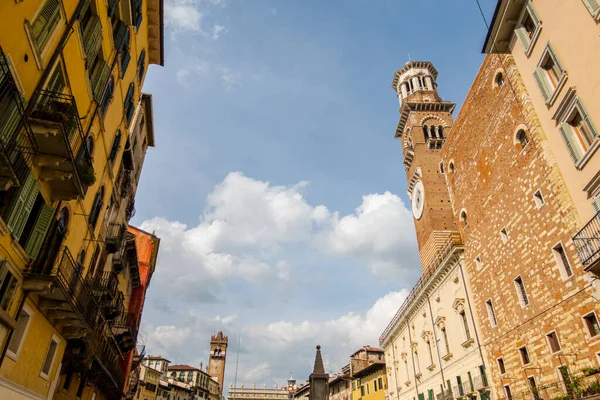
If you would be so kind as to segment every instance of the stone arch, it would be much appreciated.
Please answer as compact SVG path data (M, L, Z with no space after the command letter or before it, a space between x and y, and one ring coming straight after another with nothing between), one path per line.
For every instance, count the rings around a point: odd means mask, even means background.
M519 124L516 128L513 134L513 144L517 146L518 145L525 147L523 143L523 139L521 137L521 132L525 133L528 142L531 140L529 131L528 127L524 124Z
M500 89L506 82L506 74L503 68L497 68L493 75L492 83L492 87Z
M430 120L431 119L438 121L439 123L434 124L438 126L440 122L444 128L448 127L448 125L445 120L444 120L440 117L436 115L431 115L431 114L424 117L420 120L420 124L421 126L426 123L426 121Z

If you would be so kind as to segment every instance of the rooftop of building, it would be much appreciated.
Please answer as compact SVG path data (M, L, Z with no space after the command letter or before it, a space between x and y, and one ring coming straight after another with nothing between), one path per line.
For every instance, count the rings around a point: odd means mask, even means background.
M202 372L200 369L186 364L178 364L174 365L170 365L168 368L168 371L195 371Z
M352 378L360 378L375 372L379 370L385 370L386 365L385 362L381 361L376 361L364 368L353 374Z
M351 357L354 356L363 351L380 353L384 353L384 350L380 348L373 347L369 345L367 345L362 347L351 355Z
M145 360L162 360L167 362L170 363L171 361L165 358L160 355L156 356L150 355L146 357L145 356Z

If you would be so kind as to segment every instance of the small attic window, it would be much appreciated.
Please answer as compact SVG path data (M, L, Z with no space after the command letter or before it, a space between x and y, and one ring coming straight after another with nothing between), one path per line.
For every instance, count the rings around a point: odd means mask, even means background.
M449 163L448 170L450 173L454 173L454 162L452 161Z

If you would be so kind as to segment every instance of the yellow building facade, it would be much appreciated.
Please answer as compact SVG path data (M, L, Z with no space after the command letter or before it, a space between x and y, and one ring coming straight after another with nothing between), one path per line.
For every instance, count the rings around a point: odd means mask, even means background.
M0 347L0 399L77 398L88 399L121 398L128 369L124 356L135 343L138 328L126 318L128 305L122 293L135 277L136 264L123 247L127 223L132 214L133 196L117 175L131 156L130 134L143 97L141 91L148 64L163 64L162 27L162 0L19 0L0 2ZM125 198L129 200L127 210L116 217L105 212ZM126 264L125 273L115 267L118 254Z
M373 363L368 366L353 374L352 379L352 400L386 400L387 382L385 363Z

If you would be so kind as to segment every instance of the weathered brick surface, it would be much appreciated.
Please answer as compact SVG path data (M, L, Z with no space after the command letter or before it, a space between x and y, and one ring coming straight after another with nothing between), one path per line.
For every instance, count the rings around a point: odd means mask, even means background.
M600 352L600 336L590 339L581 317L587 312L600 309L570 240L582 225L539 122L511 56L488 55L485 60L442 151L442 160L447 167L449 160L454 160L455 172L445 174L453 205L454 217L458 225L460 210L466 209L469 224L460 228L465 246L466 265L484 351L498 397L504 397L502 385L509 384L514 394L527 389L526 376L534 376L539 386L559 379L556 369L559 365L568 363L572 372L579 372L582 367L598 364L595 352ZM560 242L564 245L574 275L568 279L561 274L551 248ZM522 276L530 304L522 309L516 292L514 277ZM556 329L562 349L559 353L551 354L545 334ZM517 126L526 125L530 142L523 150L515 141ZM492 299L498 322L496 328L490 325L485 304L486 299ZM527 345L531 364L525 367L520 361L518 346ZM499 89L492 84L498 69L504 71L506 83ZM546 203L541 208L537 208L532 194L540 188ZM502 355L508 372L501 378L496 362ZM499 233L505 227L509 238L505 244ZM482 262L481 269L477 269L474 259L479 256Z

